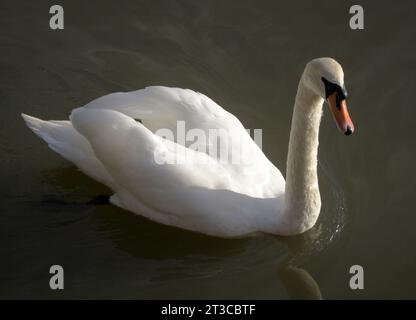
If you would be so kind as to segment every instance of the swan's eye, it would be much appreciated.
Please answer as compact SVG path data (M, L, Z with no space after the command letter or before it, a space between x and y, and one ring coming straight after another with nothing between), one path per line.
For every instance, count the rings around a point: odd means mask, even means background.
M331 95L336 92L337 94L337 101L338 99L341 101L345 99L346 99L347 95L345 88L342 88L340 85L333 83L322 77L322 80L324 84L325 88L325 97L326 99Z
M325 97L326 99L335 92L337 91L336 85L333 83L329 81L323 77L322 76L322 80L324 84L325 88Z

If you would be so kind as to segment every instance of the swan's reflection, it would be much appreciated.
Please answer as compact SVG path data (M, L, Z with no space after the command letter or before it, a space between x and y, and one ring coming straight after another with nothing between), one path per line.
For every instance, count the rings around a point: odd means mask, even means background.
M318 284L310 274L304 269L288 266L282 266L278 271L280 279L284 285L290 299L314 300L318 300L322 299L320 288Z
M133 257L137 258L150 268L138 271L141 275L147 277L144 282L155 283L174 278L178 280L201 279L214 279L225 272L231 273L242 271L248 276L255 270L261 270L261 266L267 266L274 265L276 280L285 288L287 295L290 299L322 299L322 295L318 284L307 270L301 267L304 263L300 262L317 252L323 250L334 238L333 232L339 232L341 228L332 226L324 228L322 223L302 235L287 237L265 236L231 240L210 237L158 224L111 205L100 205L88 204L87 197L99 194L108 190L79 173L72 167L47 172L44 176L47 182L54 185L59 190L60 198L66 201L52 202L52 206L62 206L63 211L69 204L72 211L77 211L75 202L79 201L79 210L83 211L88 207L88 212L92 212L93 224L100 235L109 239L115 244L117 248ZM276 296L282 295L276 292ZM47 201L44 205L49 205Z
M323 299L319 285L309 272L305 269L295 266L295 261L298 256L301 256L308 252L310 244L316 241L321 235L321 225L318 225L309 231L303 234L285 239L289 253L285 260L280 263L278 267L278 273L280 280L284 286L290 299L303 300L319 300Z

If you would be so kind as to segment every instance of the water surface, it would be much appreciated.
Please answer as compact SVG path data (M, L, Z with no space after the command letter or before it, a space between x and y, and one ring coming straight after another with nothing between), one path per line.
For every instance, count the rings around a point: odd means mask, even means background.
M44 1L18 1L4 0L0 6L0 298L300 298L416 298L416 262L414 146L416 109L414 105L415 77L415 4L411 2L380 1L362 4L365 10L365 30L353 32L349 27L349 1L221 1L60 1L65 10L65 30L49 30L49 7L55 3ZM293 102L299 78L306 62L319 56L333 56L343 65L349 95L349 107L357 132L348 139L337 131L329 113L325 110L320 132L319 175L323 207L317 225L304 235L289 238L269 236L236 240L217 239L157 224L113 206L87 205L90 199L109 190L85 176L54 152L24 126L20 112L48 119L65 119L72 109L110 92L133 90L151 85L179 86L203 92L238 117L246 128L263 128L263 149L272 162L284 172ZM49 266L59 264L65 268L65 290L58 292L49 289ZM357 263L365 269L365 290L354 291L349 288L349 267Z

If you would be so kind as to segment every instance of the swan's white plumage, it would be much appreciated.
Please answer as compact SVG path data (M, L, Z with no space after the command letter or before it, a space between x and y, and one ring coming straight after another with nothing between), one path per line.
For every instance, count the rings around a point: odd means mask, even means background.
M293 116L288 161L288 188L281 173L267 158L251 138L239 120L203 94L186 89L160 87L151 87L127 93L113 93L97 99L80 108L73 110L69 121L45 121L25 115L23 117L29 127L55 151L76 165L86 174L111 188L115 193L110 199L113 204L158 222L212 235L226 237L242 236L257 232L268 232L278 234L292 234L302 232L312 227L320 211L320 200L316 172L316 156L318 145L318 134L322 103L320 88L310 88L310 82L314 75L309 74L307 66L300 82ZM222 163L208 154L189 149L191 142L184 141L180 144L163 138L154 133L160 129L168 129L176 133L178 121L185 121L186 130L194 128L202 129L209 138L209 129L226 130L232 154L237 154L243 159L237 164L230 162ZM329 78L333 61L328 62L324 59L311 61L309 70L323 70ZM155 151L167 159L186 159L184 163L159 165L155 160ZM208 146L216 142L209 140ZM140 119L142 124L134 120Z

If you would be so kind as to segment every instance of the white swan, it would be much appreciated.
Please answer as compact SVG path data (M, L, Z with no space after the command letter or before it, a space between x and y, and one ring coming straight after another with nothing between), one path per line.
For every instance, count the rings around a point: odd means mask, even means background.
M161 223L220 237L239 237L259 232L286 235L302 233L314 225L319 215L321 204L317 174L317 156L319 127L324 99L328 101L330 109L340 130L349 136L354 129L345 104L346 95L341 66L332 58L319 58L308 63L300 80L295 102L288 150L286 183L281 173L267 158L251 138L238 119L204 95L187 89L160 87L151 87L128 93L115 93L104 96L72 111L69 121L45 121L22 114L29 128L48 143L49 147L73 163L86 174L111 188L115 192L109 200L115 205ZM231 143L231 152L240 155L244 161L237 163L225 163L202 152L191 150L187 143L176 143L156 135L155 131L162 128L176 132L177 121L185 121L187 129L198 128L207 132L211 129L225 129ZM155 153L167 159L178 157L187 160L181 164L161 164L156 161ZM202 158L205 164L198 162Z

